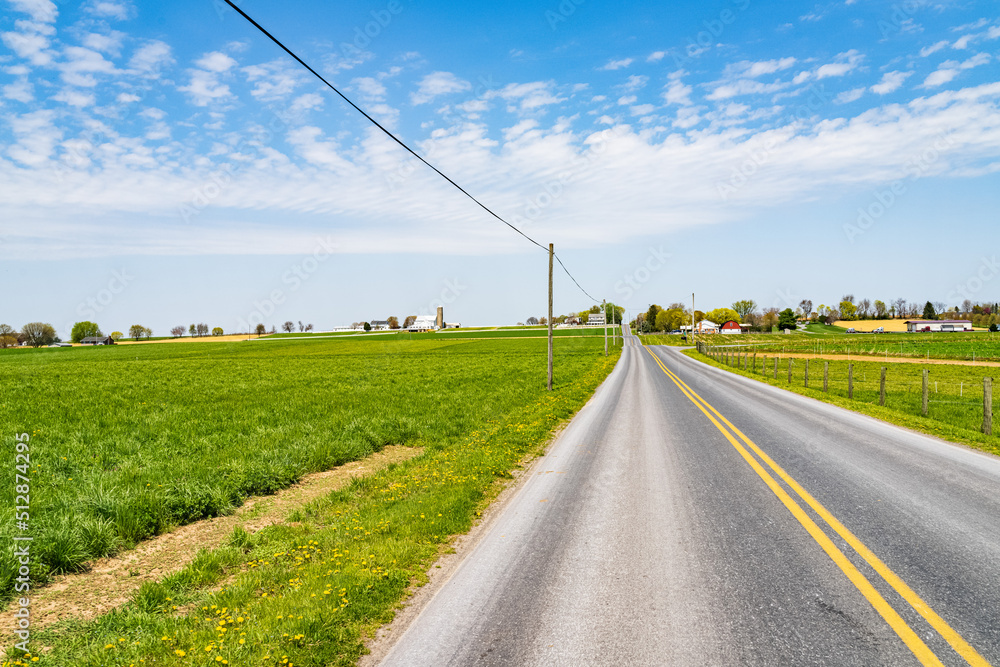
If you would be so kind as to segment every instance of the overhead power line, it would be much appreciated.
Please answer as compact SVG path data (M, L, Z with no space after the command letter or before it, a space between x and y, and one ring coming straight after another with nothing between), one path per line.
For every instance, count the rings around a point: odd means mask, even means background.
M435 172L494 218L505 225L528 241L546 252L550 251L545 246L534 239L496 213L463 188L456 182L412 149L345 95L272 34L230 0L224 1L279 47L322 82L348 104L387 136L409 153ZM585 290L571 273L556 253L556 259L561 267L581 292L595 302L599 301Z

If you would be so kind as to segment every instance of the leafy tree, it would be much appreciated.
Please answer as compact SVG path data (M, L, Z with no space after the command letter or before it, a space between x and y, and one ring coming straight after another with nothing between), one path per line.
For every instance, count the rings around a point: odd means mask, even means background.
M282 328L286 333L290 333L294 330L295 324L291 321L287 321L283 323Z
M845 301L849 302L853 304L855 300L855 298L853 294L847 293L849 294L845 294L842 298L841 301Z
M858 305L857 310L861 319L868 319L871 314L872 305L869 299L866 298L859 301Z
M363 325L365 331L368 332L372 330L371 324L368 322L364 322Z
M686 314L682 309L672 308L667 310L661 310L657 315L655 326L657 330L670 331L677 329L684 324L686 318Z
M147 340L151 338L153 333L152 329L147 327L142 327L142 334Z
M185 331L185 329L182 325L180 326L176 326L171 329L170 332L174 337L182 337Z
M548 321L546 317L542 317L538 319L538 324L543 325L547 325Z
M262 323L258 323L255 328L255 332L258 337L265 334L266 332L266 328L264 324Z
M657 314L660 312L661 308L656 304L652 304L646 313L642 323L642 331L651 331L655 327Z
M886 319L888 313L886 304L880 300L875 300L874 305L875 311L875 315L876 319Z
M778 318L778 327L783 330L786 329L794 330L797 326L797 318L795 313L791 308L787 308L780 312Z
M813 305L812 301L808 299L802 299L799 304L799 308L803 317L807 319L811 317Z
M306 332L311 332L313 329L314 328L312 323L307 323L305 329Z
M198 335L203 336L208 334L209 330L209 326L205 323L199 323L197 326L197 331Z
M527 317L526 323L529 325L537 325L539 322L538 318L532 316L528 318Z
M923 309L923 319L928 320L937 320L937 314L933 304L929 301L927 301Z
M223 328L219 327L214 327L211 332L213 336L220 336L224 335L224 331Z
M102 335L99 327L96 323L88 321L82 321L74 324L71 330L71 341L74 343L80 343L84 338L98 336Z
M390 329L394 330L400 328L398 318L395 316L390 316L387 320L388 325Z
M851 300L843 299L840 304L840 315L843 320L852 320L856 319L856 307Z
M607 323L612 324L621 323L623 319L625 310L624 307L609 302L604 305L605 318Z
M765 310L761 319L761 324L764 329L769 331L779 323L779 316L777 308L772 307Z
M145 327L139 324L135 324L130 326L129 331L129 337L137 341L145 334Z
M297 322L299 323L298 324L299 332L303 332L305 328L301 320Z
M756 310L757 306L756 302L749 299L734 302L732 305L732 309L738 314L737 320L741 322L746 321L752 313Z
M10 325L4 324L0 324L0 348L15 347L18 343L16 332Z
M704 318L720 325L729 320L733 320L740 321L740 315L736 310L729 308L717 308L705 314Z
M408 328L413 325L416 320L416 315L411 315L406 317L404 321L403 328Z
M196 324L192 323L189 327L188 331L191 336L195 336L197 332L197 328Z
M998 327L998 324L994 322L989 325L988 330L991 332L997 332L1000 327Z
M56 333L54 328L51 324L38 322L33 322L24 325L21 331L25 341L29 345L36 348L41 346L48 345L54 342L56 338Z
M124 335L122 332L118 331L113 331L110 335L111 338L116 342L121 339Z

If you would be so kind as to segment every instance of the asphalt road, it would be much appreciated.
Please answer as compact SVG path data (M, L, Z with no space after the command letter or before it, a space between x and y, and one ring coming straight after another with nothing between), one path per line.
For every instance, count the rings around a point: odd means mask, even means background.
M547 453L489 531L401 637L382 664L386 666L503 665L1000 665L1000 460L699 364L668 347L643 348L630 337L617 368Z

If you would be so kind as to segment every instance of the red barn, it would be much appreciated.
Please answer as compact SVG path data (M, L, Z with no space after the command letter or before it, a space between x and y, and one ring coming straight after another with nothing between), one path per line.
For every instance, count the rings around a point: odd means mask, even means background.
M722 334L738 334L742 333L742 329L740 324L734 320L729 320L722 324L719 328L719 332Z

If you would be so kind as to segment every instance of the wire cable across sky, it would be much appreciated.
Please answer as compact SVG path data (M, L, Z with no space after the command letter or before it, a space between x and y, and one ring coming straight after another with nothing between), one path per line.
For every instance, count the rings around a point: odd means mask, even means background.
M505 225L531 243L547 252L548 248L531 237L496 213L463 188L456 182L416 152L351 100L309 65L301 58L230 0L225 0L225 2L279 47L322 82L354 109L401 147L440 176L474 202L491 216ZM554 253L555 259L568 276L582 293L595 302L599 301L588 293L580 284L567 268L558 255Z

